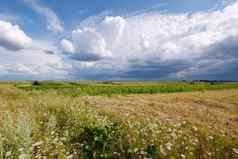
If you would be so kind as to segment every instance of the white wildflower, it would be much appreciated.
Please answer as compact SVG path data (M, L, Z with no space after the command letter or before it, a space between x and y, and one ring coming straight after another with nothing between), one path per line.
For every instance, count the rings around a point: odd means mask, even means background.
M172 148L172 143L166 143L165 145L167 150L169 150L169 152Z
M234 148L232 149L234 153L238 154L238 149L236 148Z
M186 159L186 156L183 154L181 154L181 158L184 159Z
M41 141L39 141L37 142L32 145L33 147L37 147L43 144L43 142Z
M193 129L194 131L198 131L198 128L194 126Z
M24 150L24 148L19 148L18 150L19 152L23 152Z
M72 159L73 157L73 155L69 155L68 157L67 155L67 159Z
M6 152L6 157L10 157L11 155L11 151L7 151L9 152Z
M161 144L160 147L160 151L165 157L167 154L163 146Z
M139 149L138 148L134 148L134 152L136 153Z
M174 138L172 139L177 139L177 136L175 132L173 131L171 134L171 136Z
M141 155L145 155L145 151L141 150L140 153Z
M25 159L29 158L29 156L25 154L21 154L19 157L19 159Z
M213 140L215 138L212 136L208 136L209 141L210 140Z

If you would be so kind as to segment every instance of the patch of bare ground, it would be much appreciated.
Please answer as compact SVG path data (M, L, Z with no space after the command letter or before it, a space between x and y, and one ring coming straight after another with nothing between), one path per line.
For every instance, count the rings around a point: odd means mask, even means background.
M113 96L109 97L103 96L91 96L83 97L88 103L100 109L102 109L123 115L134 115L140 117L149 117L155 120L167 121L172 122L188 121L198 126L208 128L213 131L219 132L226 135L237 137L238 135L238 90L223 90L221 91L210 91L198 92L182 93L160 94L141 94L122 96Z

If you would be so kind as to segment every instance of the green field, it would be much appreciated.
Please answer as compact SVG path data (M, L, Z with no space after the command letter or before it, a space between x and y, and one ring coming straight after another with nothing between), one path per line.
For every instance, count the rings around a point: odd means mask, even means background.
M86 82L82 83L78 82L50 82L44 81L46 82L40 82L40 84L35 86L30 83L15 84L17 88L19 88L30 91L40 90L41 91L46 91L52 90L56 91L60 94L76 96L79 95L103 95L124 94L145 94L164 93L187 92L196 91L215 90L230 89L234 89L238 88L238 83L206 83L172 82L90 82L92 83Z
M50 82L45 81L32 86L32 82L5 82L0 84L0 159L31 159L31 158L42 159L143 159L238 159L238 136L236 128L238 121L238 84L212 83L161 82L126 82L122 83L88 82ZM164 117L166 114L170 118Z

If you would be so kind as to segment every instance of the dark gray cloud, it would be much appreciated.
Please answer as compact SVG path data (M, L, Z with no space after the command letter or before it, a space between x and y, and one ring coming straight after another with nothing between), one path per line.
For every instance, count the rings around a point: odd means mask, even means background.
M72 60L75 60L88 62L93 61L97 61L103 58L100 56L100 55L92 53L81 53L79 54L71 54L70 57Z

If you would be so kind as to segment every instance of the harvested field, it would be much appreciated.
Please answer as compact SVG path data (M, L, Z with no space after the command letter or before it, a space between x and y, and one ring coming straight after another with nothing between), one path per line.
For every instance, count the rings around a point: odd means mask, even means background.
M238 90L224 90L222 91L215 91L197 92L183 93L161 94L146 94L138 95L116 96L109 97L101 96L89 96L84 99L93 105L100 109L102 108L112 112L116 112L122 114L127 114L131 115L148 117L149 116L157 119L175 122L181 121L185 120L197 125L202 126L206 126L215 131L221 131L221 132L235 136L238 136Z

